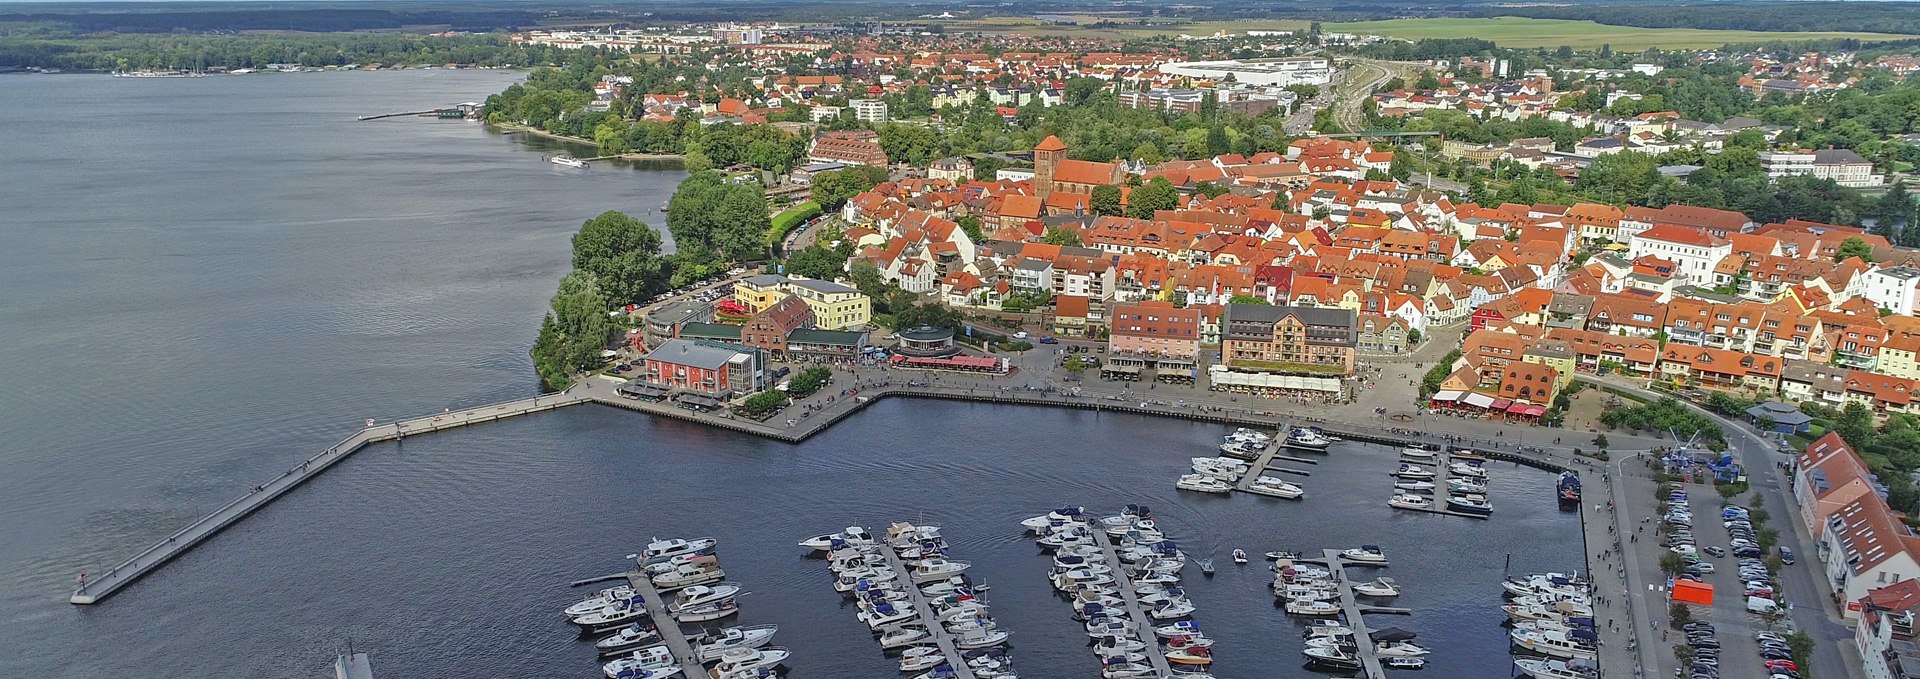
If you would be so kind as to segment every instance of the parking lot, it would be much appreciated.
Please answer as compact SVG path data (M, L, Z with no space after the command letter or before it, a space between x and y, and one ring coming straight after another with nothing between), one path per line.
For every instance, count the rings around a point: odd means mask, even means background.
M1761 655L1763 644L1776 659L1786 657L1784 631L1770 626L1761 615L1748 611L1749 596L1784 600L1773 578L1766 573L1764 554L1758 549L1756 528L1751 525L1741 508L1723 509L1723 500L1709 485L1683 485L1684 501L1672 503L1666 516L1657 515L1638 534L1643 542L1656 533L1658 550L1641 549L1642 558L1656 560L1671 552L1695 560L1680 577L1707 583L1714 587L1712 607L1691 606L1694 625L1676 631L1663 626L1663 654L1682 669L1678 676L1700 679L1763 677L1794 679L1800 676L1788 665L1775 664L1778 669L1770 669ZM1690 646L1702 661L1690 666L1678 661L1678 646ZM1756 633L1778 634L1764 644L1756 638ZM1658 534L1652 526L1664 526Z

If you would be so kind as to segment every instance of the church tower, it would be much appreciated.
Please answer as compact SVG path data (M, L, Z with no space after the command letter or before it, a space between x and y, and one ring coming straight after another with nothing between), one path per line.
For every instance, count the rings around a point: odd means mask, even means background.
M1068 146L1056 136L1050 135L1034 148L1035 174L1034 185L1037 196L1044 202L1053 190L1055 171L1060 161L1066 160Z

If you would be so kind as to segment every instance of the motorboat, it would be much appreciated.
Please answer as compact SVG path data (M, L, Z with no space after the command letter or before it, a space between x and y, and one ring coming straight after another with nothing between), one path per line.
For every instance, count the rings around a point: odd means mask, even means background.
M1206 666L1212 663L1211 651L1210 647L1200 646L1189 646L1166 651L1164 655L1168 662L1175 665L1196 666Z
M1512 662L1521 673L1534 679L1596 679L1599 675L1597 669L1592 663L1575 660L1570 661L1554 659L1524 658L1517 658Z
M899 669L903 672L915 672L930 669L948 661L938 647L921 645L908 648L903 652L899 664Z
M1199 559L1198 564L1201 571L1204 576L1211 577L1215 574L1216 570L1211 559Z
M833 548L836 544L853 545L869 545L874 543L874 538L868 530L859 526L849 526L840 532L821 535L808 538L799 542L799 546L816 551L827 551Z
M1357 653L1358 646L1357 641L1350 635L1343 636L1320 636L1307 638L1303 643L1307 648L1334 648Z
M684 563L669 571L653 573L649 576L658 591L665 593L672 592L692 586L719 582L725 578L725 571L714 564Z
M1195 474L1230 481L1236 481L1246 473L1246 469L1207 463L1194 463L1191 470Z
M1154 628L1154 634L1159 638L1165 639L1174 637L1196 635L1201 633L1198 624L1192 621L1182 621Z
M1152 666L1146 664L1125 662L1124 659L1119 659L1115 662L1103 664L1102 671L1102 679L1150 679L1160 675Z
M1300 558L1300 553L1289 551L1277 550L1265 552L1263 556L1269 561L1296 560Z
M1136 638L1126 637L1111 637L1104 638L1095 645L1094 649L1095 654L1103 658L1121 654L1143 652L1147 647L1146 643Z
M951 594L966 594L970 595L987 592L992 588L988 585L971 583L964 575L957 575L938 582L920 584L919 586L924 593L930 596L943 596Z
M1593 613L1589 605L1571 601L1544 602L1522 598L1502 606L1502 610L1514 624L1530 621L1563 621L1573 618L1591 618Z
M1058 522L1078 522L1084 520L1084 507L1078 506L1064 506L1046 514L1030 518L1022 521L1021 525L1029 530L1037 533Z
M1263 432L1256 430L1242 427L1237 429L1232 433L1226 435L1227 440L1245 441L1262 444L1268 443L1272 440L1272 436Z
M1165 640L1165 646L1169 648L1210 648L1214 642L1211 638L1199 633L1172 637Z
M731 599L717 601L688 607L672 614L675 621L691 623L704 622L716 620L736 614L739 610L737 603Z
M1448 470L1450 474L1478 479L1485 479L1488 475L1487 470L1478 464L1463 462L1454 462L1449 465Z
M662 643L662 638L655 627L648 623L635 623L622 628L618 631L595 642L596 651L603 656L622 654L643 647Z
M759 670L777 667L786 661L791 653L783 647L770 647L762 649L742 648L732 649L722 656L718 663L709 673L710 679L742 679L761 676L755 673Z
M1284 442L1285 447L1300 449L1322 451L1327 449L1333 441L1325 436L1312 430L1296 428L1290 431Z
M886 544L895 548L914 546L925 540L942 540L939 526L917 526L913 524L904 522L898 522L890 525L886 538Z
M1113 661L1117 659L1124 662L1131 663L1146 663L1150 662L1147 655L1143 652L1135 651L1131 652L1121 651L1113 651L1101 652L1100 648L1096 646L1096 656L1100 658L1104 663Z
M1289 614L1315 616L1333 616L1341 613L1341 606L1330 601L1307 599L1294 599L1287 602L1284 606L1285 612Z
M863 611L858 614L857 618L868 625L870 629L877 631L900 625L917 620L919 616L918 611L910 605L897 605L892 602L883 601L874 605L870 610Z
M1449 480L1447 488L1448 492L1454 494L1484 494L1488 491L1486 485L1460 480Z
M1430 650L1407 641L1393 641L1376 643L1375 653L1384 658L1391 657L1422 657L1428 655Z
M1394 474L1396 477L1404 479L1433 479L1437 474L1431 469L1424 468L1418 465L1408 464L1401 464L1399 468Z
M1289 583L1323 580L1329 580L1332 576L1331 571L1325 568L1306 564L1295 564L1274 568L1278 580Z
M1424 496L1405 493L1397 493L1389 500L1389 505L1396 508L1423 510L1433 507L1433 502L1431 498Z
M1448 456L1454 460L1477 461L1484 461L1488 459L1484 454L1468 449L1456 449L1448 452Z
M588 633L603 632L626 626L644 619L649 615L641 599L634 597L570 619Z
M741 648L760 648L769 643L778 629L778 625L763 625L730 627L689 640L697 658L703 664L719 661L725 653Z
M1394 489L1403 491L1420 492L1431 492L1436 488L1435 484L1429 481L1403 479L1396 481L1393 485Z
M1243 460L1222 456L1210 456L1208 457L1196 457L1190 458L1191 465L1197 470L1203 467L1215 467L1236 470L1243 473L1250 469L1249 463Z
M1351 628L1340 622L1328 620L1315 620L1309 622L1302 636L1306 637L1327 636L1352 636Z
M1121 537L1132 531L1152 531L1157 532L1157 525L1152 519L1138 519L1130 523L1106 526L1105 531L1110 537Z
M1425 665L1425 660L1420 657L1395 656L1381 658L1382 665L1387 668L1413 670L1423 669Z
M1276 598L1289 601L1304 600L1323 600L1330 601L1338 598L1338 594L1334 587L1329 582L1324 586L1314 583L1290 584L1276 583L1273 588Z
M1305 491L1301 486L1287 482L1281 479L1268 476L1260 476L1247 488L1247 492L1256 494L1285 499L1299 499L1304 497Z
M672 676L670 674L659 674L671 669L673 673L679 673L680 665L668 649L663 645L646 648L604 664L603 671L608 678L625 679L641 672L653 672L643 676L654 677Z
M585 169L589 167L586 161L563 154L555 155L545 157L552 164L575 169Z
M1218 448L1222 454L1229 457L1246 460L1256 459L1264 453L1265 444L1255 444L1240 442L1228 442L1223 444Z
M932 633L924 626L918 625L904 625L888 631L881 636L880 644L883 649L889 649L907 646L932 639Z
M1237 564L1244 564L1248 563L1247 553L1243 549L1235 548L1231 554L1232 560Z
M995 646L1005 643L1010 635L1009 631L985 627L972 627L954 631L953 643L956 647L963 650L971 650Z
M1176 620L1188 617L1196 610L1195 604L1183 599L1169 600L1155 607L1147 613L1155 622L1162 622Z
M1336 647L1326 647L1308 646L1301 651L1308 659L1309 664L1321 668L1337 670L1357 670L1361 668L1361 660L1356 656Z
M638 557L644 566L662 562L686 554L712 554L717 546L717 538L706 537L689 540L676 538L666 539L653 538Z
M632 599L636 596L635 590L629 585L622 585L605 589L589 596L563 610L563 615L570 618L597 611L611 605Z
M1503 588L1512 596L1518 597L1523 596L1543 595L1558 598L1585 597L1587 584L1585 581L1573 576L1558 573L1533 574L1524 579L1508 579L1502 583Z
M1564 503L1577 503L1581 499L1582 493L1581 483L1578 474L1570 470L1561 473L1557 485L1557 491L1559 500Z
M1376 545L1364 545L1360 547L1344 550L1338 555L1344 560L1366 564L1384 564L1387 560L1381 548Z
M923 560L914 567L912 578L915 584L938 581L960 574L969 568L971 564L967 562L934 558Z
M1118 618L1104 615L1090 619L1085 623L1084 628L1088 637L1093 639L1114 638L1131 638L1133 633L1133 627L1131 623L1123 618Z
M1554 630L1514 629L1509 635L1514 647L1532 653L1562 659L1577 659L1590 660L1595 658L1597 652L1592 640L1595 631L1577 629L1571 632L1563 632Z
M727 600L739 595L743 589L735 583L719 583L714 585L701 585L684 588L665 607L670 612L675 612L692 607Z
M1436 459L1437 453L1432 450L1417 446L1409 446L1401 448L1401 456L1409 459L1426 461Z
M1220 479L1197 474L1183 475L1175 484L1177 489L1200 492L1224 494L1232 490L1232 485Z
M1352 584L1355 595L1382 598L1394 597L1400 594L1401 590L1392 578L1383 577L1369 582Z
M876 569L865 569L843 573L837 576L833 586L836 591L843 593L848 593L859 591L863 585L870 586L892 582L898 579L898 574L892 568L878 568Z
M1453 511L1482 516L1489 516L1493 510L1492 504L1484 499L1455 495L1448 498L1447 503L1447 508Z

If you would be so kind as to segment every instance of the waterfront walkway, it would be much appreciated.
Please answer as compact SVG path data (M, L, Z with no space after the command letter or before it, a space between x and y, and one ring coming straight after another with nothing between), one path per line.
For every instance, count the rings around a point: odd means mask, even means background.
M1111 538L1102 535L1097 541L1101 547L1107 564L1111 566L1115 587L1119 592L1128 614L1128 618L1136 633L1136 637L1146 643L1145 652L1151 665L1161 678L1170 676L1171 668L1154 630L1154 624L1140 600L1121 560Z
M913 579L914 570L906 565L895 548L882 542L879 550L895 573L907 583L905 588L917 611L919 621L927 630L953 670L955 679L975 679L971 668L953 640L952 635L933 610L927 595Z
M680 665L683 676L698 679L706 675L704 668L677 620L672 617L666 609L664 597L640 568L627 572L627 578L648 609L649 616L666 647Z

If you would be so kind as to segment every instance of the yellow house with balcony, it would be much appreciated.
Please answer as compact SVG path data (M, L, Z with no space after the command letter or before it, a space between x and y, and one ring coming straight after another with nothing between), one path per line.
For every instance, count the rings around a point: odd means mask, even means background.
M816 326L821 329L834 330L866 327L871 321L871 299L857 289L828 281L805 279L788 279L782 287L785 293L800 297L813 311Z
M773 274L762 274L740 281L735 285L734 300L755 313L761 312L775 304L787 295L785 288L789 281L786 277Z

